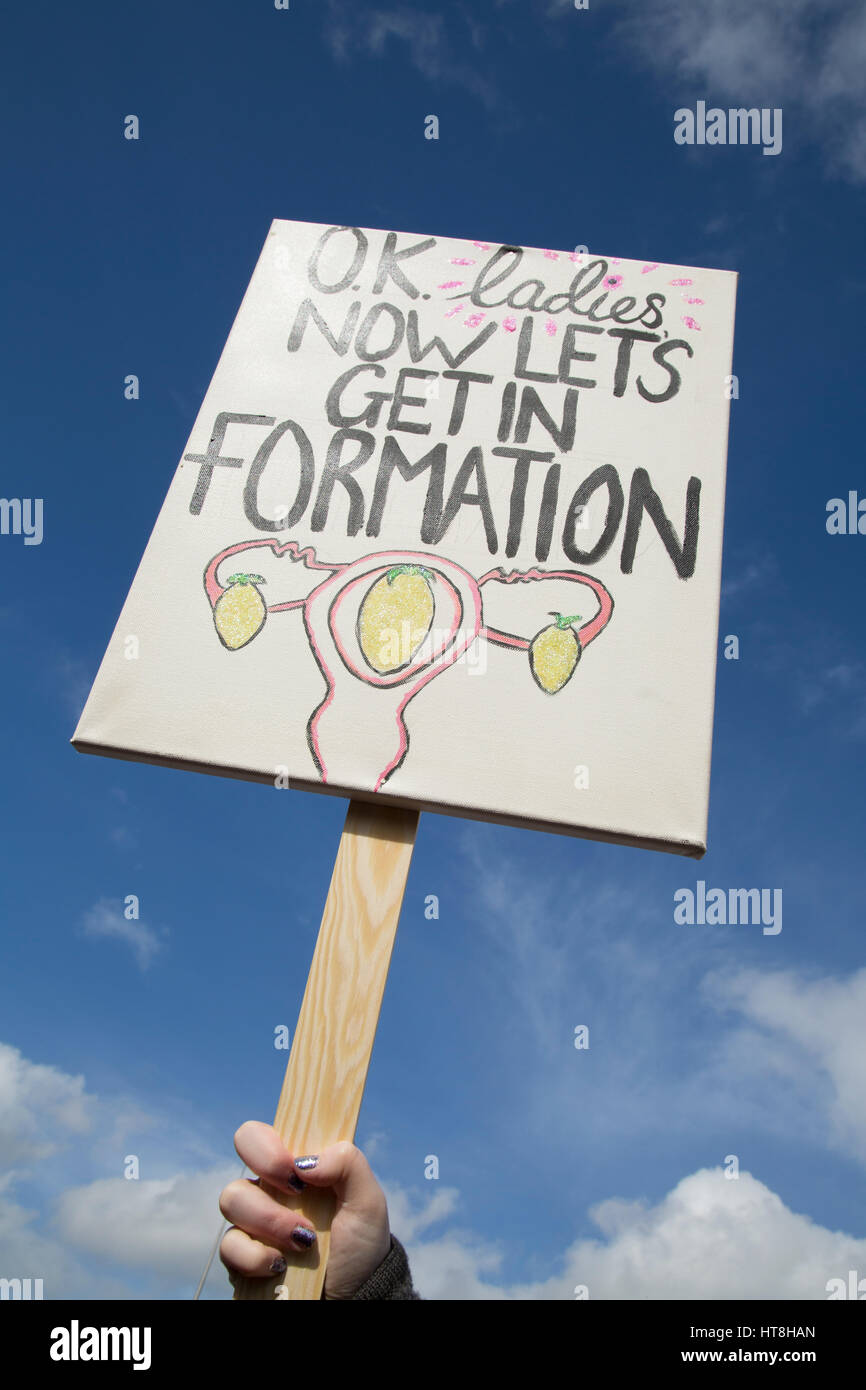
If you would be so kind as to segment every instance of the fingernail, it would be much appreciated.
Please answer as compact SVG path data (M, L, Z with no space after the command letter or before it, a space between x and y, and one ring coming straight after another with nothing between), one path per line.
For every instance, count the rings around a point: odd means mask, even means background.
M290 1175L287 1179L287 1183L294 1191L299 1193L305 1190L306 1184L299 1178L295 1175Z
M312 1246L316 1239L316 1233L308 1228L299 1226L292 1231L292 1240L308 1250Z
M281 1256L277 1256L272 1262L270 1266L271 1273L280 1274L285 1272L287 1268L287 1261Z
M294 1159L294 1166L302 1171L308 1171L316 1167L319 1160L317 1155L312 1156L305 1156Z

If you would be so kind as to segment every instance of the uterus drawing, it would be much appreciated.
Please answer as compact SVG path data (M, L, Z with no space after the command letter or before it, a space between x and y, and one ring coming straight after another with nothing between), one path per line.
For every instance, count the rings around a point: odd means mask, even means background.
M238 651L258 637L273 614L300 610L310 649L324 679L327 691L308 719L307 742L319 776L326 783L348 735L363 744L366 764L376 769L373 790L379 791L404 761L410 748L405 713L410 702L434 679L485 642L528 654L531 674L537 686L551 696L559 693L570 681L586 647L605 629L613 610L613 598L600 580L576 570L490 570L478 579L454 561L434 553L393 550L379 551L344 564L318 561L313 547L267 536L229 546L209 561L203 577L217 635L226 650ZM534 583L554 580L572 582L590 589L598 602L597 611L585 622L576 614L548 612L551 619L530 638L491 627L484 622L482 590L487 583ZM322 577L305 598L267 605L261 589L266 580L258 573L233 569L223 585L216 575L226 561L262 546Z

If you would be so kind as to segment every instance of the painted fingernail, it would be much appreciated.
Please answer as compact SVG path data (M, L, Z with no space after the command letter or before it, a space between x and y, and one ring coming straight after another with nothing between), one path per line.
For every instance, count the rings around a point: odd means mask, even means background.
M294 1163L295 1167L303 1171L309 1171L317 1166L319 1159L317 1155L295 1158Z
M306 1189L306 1184L299 1178L295 1175L290 1175L287 1180L288 1185L296 1192L300 1193Z
M272 1262L270 1266L271 1273L280 1274L285 1272L287 1268L287 1261L281 1256L277 1256Z
M292 1235L293 1241L304 1248L308 1249L312 1246L316 1239L316 1233L308 1228L299 1226L293 1230Z

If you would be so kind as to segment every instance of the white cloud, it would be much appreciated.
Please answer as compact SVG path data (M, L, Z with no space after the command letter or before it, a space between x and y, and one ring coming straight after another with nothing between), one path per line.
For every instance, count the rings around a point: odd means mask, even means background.
M866 1241L818 1226L808 1218L790 1210L775 1193L748 1172L729 1180L720 1169L703 1169L687 1177L655 1205L612 1198L593 1207L590 1213L602 1237L575 1241L555 1262L557 1269L546 1281L501 1286L490 1283L502 1260L498 1247L452 1232L430 1243L407 1237L406 1244L415 1287L428 1299L482 1299L571 1300L578 1285L586 1286L590 1300L687 1299L825 1300L827 1280L846 1277L850 1269L866 1270Z
M807 978L791 971L770 973L751 970L713 974L704 981L705 993L717 1007L736 1010L743 1020L728 1038L719 1066L723 1072L731 1065L753 1087L756 1079L770 1095L774 1079L783 1078L793 1103L792 1112L806 1113L817 1140L829 1123L831 1140L836 1148L866 1163L866 1088L863 1083L863 1060L866 1055L866 967L845 979Z
M501 1283L507 1235L493 1242L461 1223L460 1191L436 1184L419 1193L385 1182L392 1230L406 1244L416 1285L425 1298L459 1300L572 1300L576 1285L587 1285L591 1299L825 1299L827 1281L866 1269L866 1240L820 1226L790 1208L765 1184L746 1171L733 1181L720 1169L703 1169L684 1178L656 1203L611 1197L589 1210L599 1235L573 1241L551 1258L550 1276L533 1282ZM167 1177L132 1180L102 1177L62 1190L41 1230L33 1212L11 1199L12 1177L0 1181L0 1266L7 1277L44 1277L46 1297L125 1298L179 1296L179 1288L194 1288L219 1227L218 1193L237 1173L237 1162L208 1162L190 1169L179 1163ZM846 981L804 981L789 973L766 976L755 970L714 976L706 988L715 1004L735 1009L746 1026L767 1040L767 1052L749 1055L750 1068L804 1075L807 1092L820 1072L823 1090L830 1078L830 1112L840 1141L865 1149L866 1113L858 1077L866 991L866 969ZM83 1079L29 1062L15 1049L0 1044L0 1154L37 1159L51 1152L42 1132L85 1133L91 1126ZM213 1297L229 1297L228 1283L217 1261L208 1287ZM171 1145L151 1139L149 1161L155 1167Z
M57 1151L59 1144L70 1135L84 1133L91 1127L94 1101L85 1091L84 1077L67 1074L54 1067L30 1062L16 1048L0 1042L0 1161L10 1165L46 1157Z
M723 100L750 107L783 107L783 121L790 111L798 114L800 131L823 151L828 169L859 182L866 179L866 111L863 76L866 65L866 8L856 0L773 0L669 0L626 0L625 14L615 29L619 39L640 61L668 80L705 83L710 104ZM488 31L471 12L453 12L448 28L442 15L401 5L355 12L351 6L329 0L326 37L334 57L342 63L361 53L389 58L393 41L402 44L409 61L430 82L455 82L476 94L490 110L504 100L478 59L465 64L459 56L471 47L483 51ZM542 17L558 24L561 36L580 36L581 15L575 12L573 0L547 0ZM506 13L517 0L496 0L495 11ZM496 70L507 77L506 58L500 50ZM672 110L683 104L672 86ZM499 39L508 32L498 25ZM760 161L774 167L775 160Z
M820 711L821 718L832 721L844 738L859 739L866 737L866 669L860 661L831 660L813 660L806 671L792 650L791 655L798 679L795 687L801 712L808 716Z
M454 1231L427 1243L405 1242L414 1286L424 1299L439 1300L502 1300L512 1297L532 1297L532 1295L512 1294L508 1289L490 1282L490 1278L498 1273L503 1259L503 1250L480 1238L464 1231Z
M371 1163L376 1159L380 1159L387 1152L389 1141L387 1133L382 1130L378 1130L364 1134L363 1139L357 1138L355 1142L362 1148L367 1158Z
M478 928L485 933L491 977L518 1027L544 1062L544 1086L538 1084L537 1067L524 1074L516 1063L510 1073L511 1096L533 1131L544 1132L556 1115L555 1142L562 1150L576 1142L602 1151L621 1135L721 1133L733 1126L800 1144L831 1147L844 1156L866 1164L866 1090L861 1082L866 1043L866 969L837 980L810 972L781 972L764 966L723 973L715 969L720 953L727 958L733 936L750 928L706 929L700 950L686 928L672 927L673 895L664 868L630 886L593 878L591 850L587 850L579 889L559 883L554 860L547 880L530 882L520 862L490 851L490 835L472 828L462 835L467 872L463 900L477 904ZM572 1024L591 1022L589 1066L580 1075L581 1111L576 1113ZM738 936L737 951L763 950L774 938ZM608 1045L594 1047L600 1027ZM654 933L651 951L644 942L647 931Z
M360 9L328 0L325 37L336 60L342 62L364 54L393 61L391 54L395 42L403 47L397 49L429 82L445 82L460 85L471 91L490 109L501 102L495 87L476 63L464 63L459 55L470 44L477 49L483 42L483 31L471 14L454 14L454 32L449 36L442 15L397 4L387 9ZM461 27L468 29L465 37Z
M130 1297L130 1291L118 1278L87 1270L69 1250L52 1236L47 1236L33 1227L37 1212L25 1208L13 1200L9 1192L11 1181L8 1177L0 1179L0 1275L7 1278L42 1279L44 1299L71 1298L116 1299Z
M436 1181L422 1203L416 1203L407 1190L396 1184L382 1184L386 1194L392 1230L410 1240L453 1213L459 1202L459 1192L454 1188L442 1188Z
M0 1166L8 1171L0 1179L0 1276L44 1279L45 1298L134 1298L144 1296L181 1296L184 1288L192 1293L221 1220L217 1198L222 1185L238 1175L238 1161L220 1165L202 1139L201 1125L178 1122L178 1116L150 1114L134 1097L118 1095L105 1099L87 1091L84 1078L28 1060L17 1048L0 1042ZM132 1135L148 1131L146 1164L150 1172L175 1173L167 1178L131 1180L118 1176L61 1189L73 1174L108 1168L119 1174ZM61 1149L65 1152L62 1165L53 1157ZM108 1261L118 1268L106 1274ZM192 1171L183 1171L191 1158Z
M775 588L778 572L778 567L775 556L769 554L760 557L757 561L749 561L735 570L731 568L722 582L721 591L722 602L726 603L747 593L751 593L757 588L762 598L766 597L767 590L771 587Z
M601 1238L577 1240L553 1261L555 1273L539 1282L504 1285L491 1282L502 1265L502 1248L467 1232L452 1230L431 1241L391 1224L406 1246L415 1287L427 1299L524 1300L572 1300L577 1286L586 1286L590 1300L687 1299L754 1299L825 1300L827 1280L846 1277L849 1269L866 1269L866 1241L821 1227L789 1209L775 1193L748 1172L729 1180L720 1169L703 1169L687 1177L655 1205L614 1198L596 1205L590 1212Z
M712 106L718 99L733 100L736 105L789 108L798 112L800 129L821 146L829 168L858 181L866 179L866 114L863 73L866 56L866 8L849 0L824 0L819 7L811 0L732 0L720 6L716 0L658 0L650 7L642 0L632 0L629 17L620 25L620 34L648 66L675 80L706 83L705 97ZM681 106L680 93L671 88L673 108Z
M218 1195L223 1187L238 1176L237 1161L196 1172L178 1174L163 1180L107 1178L64 1191L57 1202L57 1229L68 1245L125 1269L144 1269L156 1275L189 1281L192 1294L220 1222Z
M127 920L121 903L101 898L86 914L84 920L84 933L87 937L119 940L130 947L141 970L146 970L163 947L163 943L154 930L139 920Z

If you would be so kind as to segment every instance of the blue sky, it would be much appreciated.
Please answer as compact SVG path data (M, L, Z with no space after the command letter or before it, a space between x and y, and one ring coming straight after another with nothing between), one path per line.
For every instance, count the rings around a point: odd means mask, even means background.
M188 1297L218 1228L217 1192L239 1168L230 1137L245 1118L271 1119L287 1054L273 1049L274 1026L294 1026L345 811L344 801L76 754L68 742L273 217L562 248L739 271L720 634L740 637L739 661L719 659L708 852L702 862L423 814L358 1130L427 1298L567 1298L584 1282L592 1297L823 1298L827 1279L866 1269L866 991L861 892L866 691L861 604L866 537L827 534L826 502L865 487L860 431L866 118L860 93L866 22L857 4L689 0L465 5L201 3L17 7L6 48L3 254L6 284L4 497L44 498L43 543L0 535L4 797L0 1050L0 1276L45 1276L47 1297ZM783 930L677 926L672 895L700 878L712 885L782 888ZM673 112L700 101L783 110L784 148L679 146ZM258 845L252 885L231 850ZM136 893L142 918L125 926L119 904ZM124 376L140 376L141 400L123 400ZM140 141L122 139L128 112L141 119ZM125 1155L139 1156L140 1180L123 1180ZM428 114L440 117L439 141L423 139ZM572 1046L579 1023L590 1025L590 1049ZM206 1296L229 1296L218 1266ZM439 1181L423 1178L428 1154L439 1156ZM423 915L429 893L440 898L439 920ZM740 1179L721 1172L733 1153Z

